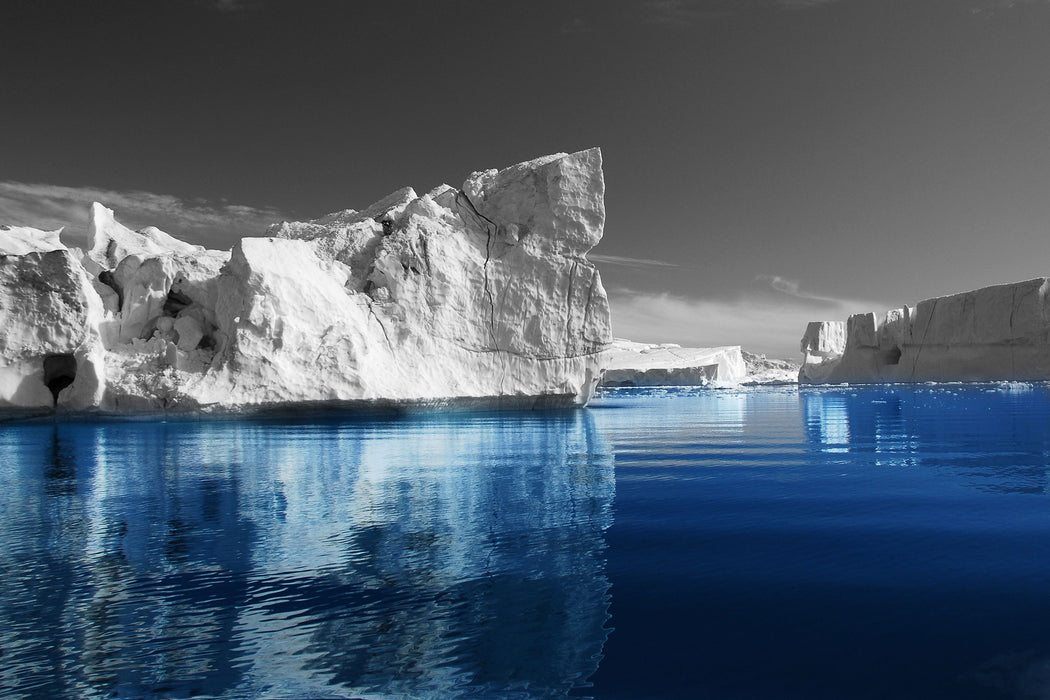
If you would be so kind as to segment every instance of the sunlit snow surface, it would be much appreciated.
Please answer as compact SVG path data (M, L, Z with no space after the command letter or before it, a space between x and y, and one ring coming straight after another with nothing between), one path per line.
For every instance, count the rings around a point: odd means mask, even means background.
M585 411L209 422L8 423L0 426L0 689L4 697L548 697L562 695L631 698L1039 697L1050 691L1050 478L1050 389L1041 383L938 386L606 391Z

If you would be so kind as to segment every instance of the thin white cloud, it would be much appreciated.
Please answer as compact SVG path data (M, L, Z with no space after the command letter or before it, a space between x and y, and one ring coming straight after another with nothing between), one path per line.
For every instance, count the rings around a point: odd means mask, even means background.
M823 302L833 304L841 304L840 300L830 297L825 297L802 290L799 281L787 279L777 275L757 275L756 280L767 284L776 291L798 299Z
M664 293L640 292L625 288L613 288L609 290L614 336L644 342L673 342L692 347L709 347L727 345L740 345L746 350L788 359L798 359L798 342L810 320L845 320L850 314L874 311L881 314L888 307L882 303L860 300L835 300L824 297L811 298L788 295L784 297L750 290L732 299L696 298Z
M616 265L625 267L640 268L660 267L673 268L683 267L677 264L655 259L621 256L597 254L589 253L587 256L590 261L603 264Z
M114 210L118 220L135 230L152 225L188 242L221 249L228 248L241 237L262 235L269 224L293 217L274 208L262 208L243 205L184 200L174 196L140 191L118 191L89 187L71 187L34 183L0 181L0 224L29 226L52 230L64 226L62 239L70 246L83 246L91 202L97 201Z

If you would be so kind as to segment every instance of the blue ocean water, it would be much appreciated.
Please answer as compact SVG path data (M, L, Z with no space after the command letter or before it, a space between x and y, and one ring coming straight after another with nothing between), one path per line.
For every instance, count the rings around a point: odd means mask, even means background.
M44 422L0 425L0 697L445 698L999 698L1050 697L1050 389L1045 384L952 386L610 391L584 411L166 422Z

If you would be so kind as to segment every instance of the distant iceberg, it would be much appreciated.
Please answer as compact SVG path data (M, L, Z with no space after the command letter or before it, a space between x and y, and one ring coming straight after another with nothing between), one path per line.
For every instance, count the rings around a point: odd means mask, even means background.
M800 343L804 359L798 381L811 384L952 381L1027 381L1050 380L1050 278L1037 279L988 287L978 290L921 301L915 306L889 310L879 317L872 313L855 314L846 321L810 322Z
M797 363L768 359L763 355L757 355L742 351L740 346L702 347L685 347L672 343L650 344L616 338L605 354L605 369L601 385L608 388L629 387L676 386L691 386L726 387L753 384L775 384L796 383L799 367Z
M606 353L605 368L602 385L606 387L691 386L737 384L746 376L746 366L739 346L704 348L686 348L673 343L652 344L616 339Z
M286 222L271 227L266 237L242 239L231 251L215 251L183 242L153 227L134 232L117 222L112 211L95 203L83 249L63 246L58 232L0 226L0 410L51 409L116 413L184 411L237 411L305 404L333 405L378 402L493 401L500 405L585 405L600 379L601 354L611 342L609 305L598 272L585 255L602 237L605 214L601 152L596 148L569 155L556 154L506 168L473 173L459 189L443 185L421 196L407 187L360 211L345 210L308 222Z

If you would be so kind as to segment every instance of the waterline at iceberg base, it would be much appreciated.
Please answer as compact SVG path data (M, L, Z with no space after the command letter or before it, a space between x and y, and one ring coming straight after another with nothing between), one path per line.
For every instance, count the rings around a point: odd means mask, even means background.
M1050 388L1043 384L1012 384L602 390L585 410L485 413L434 412L387 419L336 417L182 421L9 422L0 429L0 511L7 515L0 537L0 683L4 697L287 698L774 698L789 700L1043 697L1050 691L1049 558Z
M113 212L95 203L84 248L66 248L58 233L10 227L0 229L0 408L17 415L35 411L90 411L117 414L208 411L239 412L303 404L351 407L370 402L407 405L488 401L494 405L585 405L601 377L601 354L611 341L608 299L597 271L585 255L602 238L605 216L601 153L596 148L569 155L559 153L503 169L474 172L458 190L444 184L421 196L406 187L360 211L343 210L312 221L277 224L261 238L245 238L225 253L189 245L155 228L133 231L116 222Z

